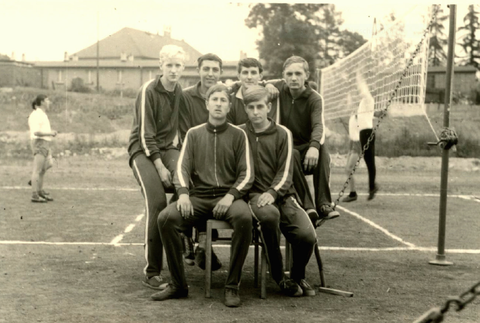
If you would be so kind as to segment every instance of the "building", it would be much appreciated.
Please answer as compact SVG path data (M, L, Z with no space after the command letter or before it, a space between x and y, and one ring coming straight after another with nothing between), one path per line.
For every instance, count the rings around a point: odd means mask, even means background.
M194 84L199 81L196 59L203 55L184 41L171 38L171 31L167 26L163 36L130 28L124 28L99 42L98 67L97 66L97 44L92 45L72 55L64 54L64 61L48 62L38 62L34 65L40 72L41 79L40 88L61 89L69 88L73 79L81 78L87 86L95 89L97 85L97 70L98 72L98 83L101 89L110 91L115 90L119 91L132 90L136 91L142 84L153 78L159 73L158 56L160 49L166 45L176 45L182 47L187 54L187 62L180 83L184 88ZM224 62L222 80L236 79L236 62Z
M429 66L427 74L426 95L425 103L443 103L446 85L446 67L442 66ZM476 84L476 75L477 69L473 66L454 66L454 78L452 91L455 93L459 93L473 101L475 101L474 95Z
M12 58L5 55L0 55L0 87L8 87L23 86L40 87L40 71L36 69L33 63L29 63L25 61L25 55L22 55L22 61L16 61L14 53L12 53Z

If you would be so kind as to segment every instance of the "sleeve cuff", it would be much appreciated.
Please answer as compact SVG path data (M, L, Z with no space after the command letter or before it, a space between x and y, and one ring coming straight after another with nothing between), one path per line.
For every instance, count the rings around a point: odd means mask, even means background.
M189 189L185 187L182 187L177 190L177 195L179 196L183 194L189 195Z
M233 188L229 190L227 194L230 194L234 196L234 200L240 199L241 197L241 196L240 192L236 189Z
M149 159L153 162L159 158L160 158L160 153L158 152L157 152L153 153L153 154L149 156Z
M310 141L310 145L308 146L316 148L320 151L320 148L321 146L319 142L315 141L311 140L313 141Z
M273 200L277 200L278 196L278 194L275 190L270 188L270 189L267 190L267 194L268 193L275 199Z

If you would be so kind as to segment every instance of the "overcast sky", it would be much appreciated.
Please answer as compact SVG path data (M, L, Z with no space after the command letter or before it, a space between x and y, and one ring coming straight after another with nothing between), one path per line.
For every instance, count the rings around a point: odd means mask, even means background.
M258 37L256 30L247 28L243 22L250 12L248 3L231 3L221 0L197 2L189 1L130 0L0 0L0 54L11 56L13 51L18 61L24 52L27 61L63 60L64 52L75 53L95 43L98 37L103 39L125 27L129 27L162 35L164 26L169 24L172 29L172 38L182 39L202 53L211 52L216 53L225 60L238 60L240 51L246 52L248 56L257 57L255 41ZM366 38L370 36L374 17L381 18L393 10L400 16L415 4L413 0L401 1L374 1L344 0L336 3L337 10L341 11L344 21L343 28L360 33ZM459 2L457 24L461 23L467 5ZM443 10L448 13L446 5Z

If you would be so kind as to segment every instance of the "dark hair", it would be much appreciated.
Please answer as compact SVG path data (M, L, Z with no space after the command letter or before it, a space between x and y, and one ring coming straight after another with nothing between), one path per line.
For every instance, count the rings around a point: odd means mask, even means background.
M217 83L209 88L206 93L206 100L208 101L211 95L216 92L224 92L226 95L229 102L231 101L229 88L225 85L221 83Z
M219 62L219 66L221 70L222 69L222 65L223 63L220 57L212 53L208 53L201 56L197 59L197 64L198 62L197 68L198 66L199 70L204 60L216 61Z
M318 91L318 86L316 82L312 81L308 81L308 86L309 84L310 88L316 91Z
M36 106L40 106L47 97L46 95L41 94L37 96L33 102L32 100L32 109L36 110Z
M260 75L263 71L263 67L262 65L257 59L253 58L245 58L239 61L237 70L239 74L241 72L241 68L244 67L248 68L251 67L258 67Z
M245 106L253 102L256 102L264 99L267 104L270 100L270 95L267 89L264 87L258 85L249 87L243 91L243 101Z
M309 65L307 61L303 58L299 56L291 56L284 62L283 66L283 70L284 70L290 65L296 63L302 63L305 73L309 73Z

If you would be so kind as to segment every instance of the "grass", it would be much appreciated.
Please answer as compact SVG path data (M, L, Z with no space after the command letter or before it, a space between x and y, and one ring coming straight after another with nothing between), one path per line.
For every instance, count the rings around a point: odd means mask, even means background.
M434 259L437 244L439 175L437 170L394 169L384 168L377 170L381 191L373 201L366 202L367 175L363 168L355 174L359 198L355 203L342 203L342 216L317 229L328 287L354 292L352 299L320 293L314 297L289 298L281 295L272 280L268 280L266 301L259 299L259 290L253 287L253 254L251 251L244 267L241 290L242 307L228 310L221 302L226 273L223 269L213 274L212 298L204 299L204 272L195 267L186 267L190 293L188 299L153 303L149 296L154 292L140 285L144 263L144 219L135 221L143 211L144 201L125 157L110 160L89 156L58 158L56 166L47 174L45 185L56 201L43 205L30 204L28 180L32 162L24 160L1 160L0 175L0 286L0 322L199 322L412 322L430 308L442 306L450 295L459 295L480 280L480 254L455 253L449 249L480 249L478 202L449 196L446 240L447 260L455 262L455 266L441 267L428 265L428 261ZM449 194L469 194L480 196L480 179L471 172L450 171ZM446 313L445 322L453 323L480 322L478 298L460 312L450 311ZM416 247L404 250L405 245L356 217L351 212L373 222ZM333 168L331 184L334 198L345 180L343 169ZM318 272L313 257L307 267L307 279L313 284L319 284ZM229 254L228 248L214 247L222 262L227 265ZM113 246L109 241L123 233L123 245ZM401 195L400 194L436 194L435 197ZM124 232L133 223L133 230Z

